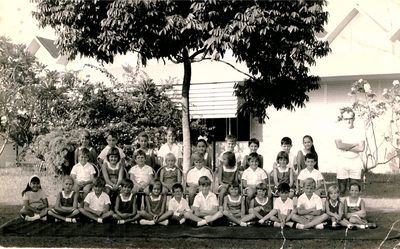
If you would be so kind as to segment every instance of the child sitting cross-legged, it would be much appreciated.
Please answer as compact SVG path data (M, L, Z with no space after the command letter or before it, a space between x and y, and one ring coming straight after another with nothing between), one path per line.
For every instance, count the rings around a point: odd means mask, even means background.
M246 222L254 220L258 221L259 224L265 224L272 227L273 223L271 219L277 212L273 208L271 194L266 183L259 183L256 187L256 196L250 201L249 214L243 217L241 221ZM251 163L250 166L251 168Z
M344 205L342 201L340 200L339 195L339 189L337 185L333 185L328 188L328 194L327 198L325 202L325 210L330 219L328 219L328 224L330 224L332 228L336 228L340 225L345 226L343 227L354 228L353 227L350 222L349 222L345 219L344 218Z
M183 198L183 186L179 183L175 183L172 187L172 192L173 196L170 200L168 204L168 211L160 217L160 219L169 218L171 222L182 224L187 220L184 218L185 213L190 211L190 208L186 199Z
M93 191L86 196L84 200L84 207L79 209L80 213L82 214L91 220L97 221L99 223L103 223L103 220L112 217L113 213L110 209L111 203L110 199L106 192L104 192L105 188L105 183L104 179L100 178L95 178L93 181Z
M36 175L30 176L30 178L28 183L26 187L22 192L23 200L23 206L20 211L20 215L27 221L34 221L40 219L47 220L48 206L48 202L46 194L42 190L39 177Z
M375 223L369 223L366 219L366 211L365 204L364 200L360 196L361 191L361 187L356 181L350 184L349 196L344 200L344 210L345 218L354 226L361 229L373 228L377 227Z
M234 182L228 186L228 192L229 194L224 197L223 208L224 209L223 213L225 217L227 217L230 222L230 225L234 225L247 226L246 222L241 221L241 220L245 215L245 198L241 195L240 190L240 186L238 182Z
M164 216L166 209L166 196L161 194L162 192L162 185L159 180L155 180L154 183L149 186L150 195L146 196L145 201L145 210L137 211L142 219L138 222L142 225L156 225L154 224L168 225L168 217Z
M64 176L63 182L63 186L62 191L57 194L56 201L54 208L50 209L48 212L49 215L59 220L64 220L62 221L76 223L76 217L79 213L78 204L78 197L79 193L73 191L74 182L72 177L67 175L68 176Z
M137 214L136 201L136 197L132 192L133 186L133 182L129 179L125 179L121 181L121 186L120 193L116 199L114 211L113 218L117 220L117 224L123 224L131 222L134 222L140 218L141 217Z
M306 229L314 227L317 229L323 229L325 225L321 224L330 217L323 211L323 205L322 201L320 197L314 193L316 184L313 178L307 178L304 182L304 193L298 198L296 210L292 217L292 220L299 223L296 226L297 229Z
M222 211L220 212L217 198L215 194L210 191L211 181L209 177L205 176L201 176L197 183L200 187L200 192L196 195L193 203L192 210L184 214L185 218L193 221L197 222L197 226L203 226L215 221L223 216Z
M274 223L274 227L282 227L286 226L291 227L293 226L293 222L290 221L293 214L294 207L293 200L289 198L291 191L290 185L288 183L284 182L278 185L278 191L279 197L275 199L274 204L274 209L276 212L276 214L270 218Z

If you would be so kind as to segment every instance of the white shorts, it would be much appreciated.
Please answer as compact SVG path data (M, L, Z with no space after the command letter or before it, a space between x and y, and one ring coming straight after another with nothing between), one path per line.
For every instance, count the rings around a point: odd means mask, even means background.
M350 178L355 179L361 179L361 175L363 166L362 160L358 157L354 158L348 158L342 157L338 160L337 173L337 179L346 179Z

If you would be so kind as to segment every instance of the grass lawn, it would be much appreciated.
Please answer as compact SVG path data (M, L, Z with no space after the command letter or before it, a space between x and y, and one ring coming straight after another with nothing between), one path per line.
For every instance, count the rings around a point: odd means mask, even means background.
M281 248L283 240L247 240L217 239L204 239L186 238L177 240L173 238L167 239L114 238L100 237L92 238L94 237L87 238L82 235L82 237L63 238L57 237L29 237L7 236L0 236L0 246L11 247L77 247L120 248L235 248ZM30 176L35 173L32 169L14 168L0 168L0 181L2 185L0 192L0 225L16 217L21 206L21 192L25 187ZM336 248L378 248L383 239L381 240L353 240L345 241L340 239L332 240L296 240L286 241L285 248L290 248L294 249L301 248ZM397 192L400 186L400 176L396 175L375 175L367 177L367 182L364 186L363 193L364 196L380 198L398 198ZM400 212L378 212L374 211L369 213L369 217L370 221L375 222L381 227L390 228L392 223L400 219ZM42 187L49 196L49 200L50 204L54 204L55 198L55 194L61 187L59 180L51 176L41 173L40 176L42 183ZM389 240L380 248L394 248L400 241L400 240ZM334 175L332 174L325 175L327 181L334 181ZM400 222L394 228L400 231Z

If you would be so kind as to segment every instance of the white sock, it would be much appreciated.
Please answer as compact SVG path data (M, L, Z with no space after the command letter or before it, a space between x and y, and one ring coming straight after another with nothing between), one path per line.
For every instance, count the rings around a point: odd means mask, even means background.
M159 224L166 225L164 226L168 225L169 221L168 223L168 220L164 220L164 221L159 222Z
M72 219L70 218L66 218L65 221L68 222L72 222Z
M240 226L245 227L247 226L247 223L245 222L240 222Z
M299 223L297 224L296 225L296 229L304 229L304 225Z
M103 219L102 218L98 218L97 221L99 223L103 223Z
M181 224L185 223L186 219L184 218L183 218L179 220L180 225Z
M207 224L207 221L203 219L204 220L202 220L198 222L197 221L197 226L203 226Z

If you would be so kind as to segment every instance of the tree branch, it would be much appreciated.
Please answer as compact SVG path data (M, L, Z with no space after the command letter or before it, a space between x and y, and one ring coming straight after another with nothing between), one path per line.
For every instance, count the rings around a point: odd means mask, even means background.
M204 53L202 57L202 61L205 57L206 55L205 51L206 53L206 49L204 48L203 48L199 50L194 53L190 56L189 57L190 60L194 60L196 56L202 53Z
M235 70L239 72L240 73L241 73L254 80L255 80L257 79L253 76L235 67L235 66L228 62L223 60L218 60L218 62L221 62L231 67ZM205 58L202 60L210 60L213 58Z

